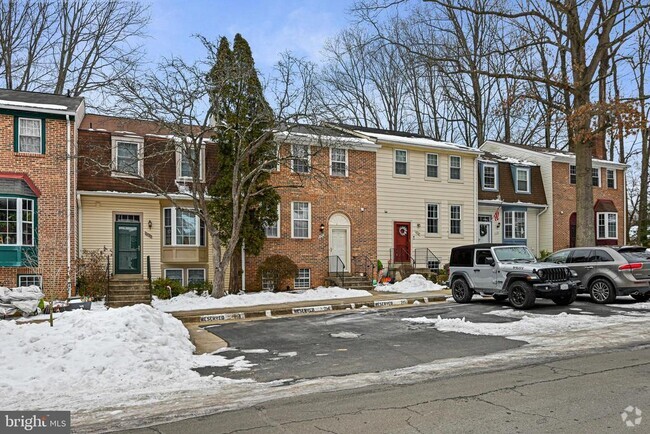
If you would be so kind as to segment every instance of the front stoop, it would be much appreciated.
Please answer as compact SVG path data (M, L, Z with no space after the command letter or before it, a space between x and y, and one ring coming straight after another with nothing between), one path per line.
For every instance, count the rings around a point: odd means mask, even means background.
M331 285L340 286L338 287L360 290L372 291L374 288L372 281L369 277L349 274L344 275L343 278L342 277L331 274L326 278L326 282Z
M131 279L133 280L121 279L118 280L114 279L109 282L108 297L107 307L120 307L129 306L137 304L151 304L151 296L148 281L140 279Z

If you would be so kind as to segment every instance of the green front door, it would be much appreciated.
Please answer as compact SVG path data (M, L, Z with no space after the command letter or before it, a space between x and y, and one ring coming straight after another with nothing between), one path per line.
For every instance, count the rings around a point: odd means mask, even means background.
M115 222L115 274L141 274L141 234L140 223Z

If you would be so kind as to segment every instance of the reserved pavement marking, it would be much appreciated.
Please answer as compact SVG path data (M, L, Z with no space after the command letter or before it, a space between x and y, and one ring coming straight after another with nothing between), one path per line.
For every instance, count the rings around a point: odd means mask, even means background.
M204 322L221 321L237 319L246 319L245 313L241 312L239 313L228 313L208 315L204 315L200 316L199 321Z
M374 307L393 306L400 305L404 305L408 304L408 300L406 299L399 299L395 300L382 300L374 301Z
M305 307L296 308L292 308L292 313L295 314L300 314L316 312L320 312L331 311L333 310L331 305L323 305L319 306Z

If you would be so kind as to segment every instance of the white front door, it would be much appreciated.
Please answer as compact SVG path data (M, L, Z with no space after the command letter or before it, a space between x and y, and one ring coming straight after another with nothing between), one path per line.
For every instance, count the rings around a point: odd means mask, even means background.
M348 255L348 230L344 228L332 228L330 238L330 256L338 256L343 263L346 272L349 272ZM337 271L337 260L330 260L330 272L334 272ZM339 268L339 271L344 271ZM338 263L340 268L340 263Z
M491 243L492 240L491 235L491 222L489 219L479 215L478 232L478 243Z

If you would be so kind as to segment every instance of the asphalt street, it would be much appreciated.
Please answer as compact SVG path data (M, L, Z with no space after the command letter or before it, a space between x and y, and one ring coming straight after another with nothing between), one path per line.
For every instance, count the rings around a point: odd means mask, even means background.
M525 345L526 343L497 336L482 336L437 331L431 325L406 323L403 318L421 317L464 318L473 322L509 322L515 319L485 314L491 311L510 308L508 303L485 298L463 305L449 302L406 308L378 310L371 309L359 311L224 324L207 328L228 342L231 347L220 355L230 358L243 356L255 365L250 371L233 372L228 368L207 367L198 370L201 374L237 378L252 378L258 381L284 380L288 382L301 379L386 371L449 358L485 355ZM619 313L623 309L591 303L588 297L581 297L569 307L556 306L552 301L539 300L529 313L556 315L562 312L604 317ZM631 298L621 298L616 303L623 304L634 303Z
M650 349L639 349L573 358L502 371L460 376L408 385L389 385L313 394L266 402L253 407L129 431L134 434L211 433L400 433L527 433L556 432L587 433L637 433L650 431ZM632 427L625 425L628 420Z

